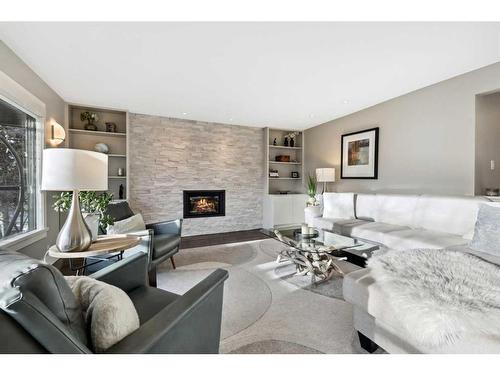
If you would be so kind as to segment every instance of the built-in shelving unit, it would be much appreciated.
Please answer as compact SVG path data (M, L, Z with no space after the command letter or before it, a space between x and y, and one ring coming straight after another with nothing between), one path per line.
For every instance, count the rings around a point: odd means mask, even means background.
M127 156L128 154L128 141L127 137L128 129L128 115L127 111L113 109L88 106L77 104L68 104L66 107L66 121L69 136L68 143L69 147L72 148L95 151L94 147L98 143L103 143L107 145L109 149L108 156L108 192L112 193L115 201L123 201L127 199L128 195L128 185L129 165ZM85 111L97 113L98 119L95 123L98 129L97 131L89 130L85 129L86 122L80 121L80 114ZM116 124L116 132L106 132L106 122ZM122 167L125 171L125 176L118 176L118 169ZM121 200L119 194L120 189L120 185L123 185L124 196Z
M265 160L266 174L263 204L263 226L266 228L276 228L293 226L304 222L304 209L306 205L307 197L304 193L304 158L305 144L304 133L300 131L266 128L265 130ZM285 136L295 131L297 134L294 139L294 147L285 146ZM289 156L289 161L279 161L275 158L280 155L285 155ZM279 176L277 177L271 177L269 173L272 170L277 171ZM298 178L292 177L292 172L298 173Z
M302 131L267 128L265 129L266 167L267 177L265 190L267 194L279 194L286 191L290 194L302 193L303 178L304 170L303 166L304 152L304 137ZM293 132L297 133L294 139L294 146L285 146L285 137ZM275 158L280 155L284 155L289 156L290 161L279 161ZM278 171L279 177L269 177L270 170ZM292 172L298 173L298 178L292 176Z

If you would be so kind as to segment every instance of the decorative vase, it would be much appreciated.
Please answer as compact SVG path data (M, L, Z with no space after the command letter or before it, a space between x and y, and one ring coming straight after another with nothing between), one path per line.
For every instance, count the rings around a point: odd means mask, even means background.
M290 141L289 145L290 143L290 147L294 147L294 138L291 138Z
M99 219L99 214L83 213L84 219L91 232L92 237L92 241L96 240L98 235Z
M284 146L289 146L289 144L288 137L285 137L284 142Z
M84 129L86 130L93 131L97 131L97 126L91 122L89 121L88 123L84 125Z

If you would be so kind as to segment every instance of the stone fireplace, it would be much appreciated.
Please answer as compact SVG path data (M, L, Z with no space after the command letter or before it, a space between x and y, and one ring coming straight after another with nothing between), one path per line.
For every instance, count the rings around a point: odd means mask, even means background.
M225 216L225 190L183 190L183 218L197 218L219 216Z

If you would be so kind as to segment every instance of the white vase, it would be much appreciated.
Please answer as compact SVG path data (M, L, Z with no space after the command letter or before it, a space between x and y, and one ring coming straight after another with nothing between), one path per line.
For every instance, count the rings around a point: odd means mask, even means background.
M99 216L100 215L96 214L83 213L84 218L86 223L90 230L92 235L92 241L96 240L98 235L99 221Z

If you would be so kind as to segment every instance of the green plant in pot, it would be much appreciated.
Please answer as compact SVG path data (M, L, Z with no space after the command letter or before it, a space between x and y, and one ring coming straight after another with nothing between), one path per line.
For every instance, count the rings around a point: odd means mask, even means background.
M114 224L113 218L109 215L105 214L107 208L113 197L113 195L106 192L99 194L93 191L81 191L79 194L81 209L86 222L92 233L93 240L97 239L98 228L101 227L104 231L110 225ZM55 201L52 207L59 212L64 212L68 211L71 205L72 197L72 192L63 192L58 195L54 196Z
M316 205L316 199L317 185L317 181L316 177L309 175L307 181L307 194L309 197L308 201L308 205Z
M97 126L93 123L99 120L97 113L86 111L82 112L81 111L80 118L81 122L87 121L87 124L84 125L85 130L97 131Z

